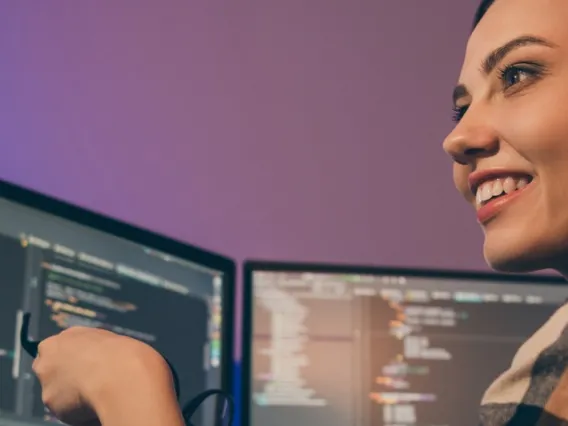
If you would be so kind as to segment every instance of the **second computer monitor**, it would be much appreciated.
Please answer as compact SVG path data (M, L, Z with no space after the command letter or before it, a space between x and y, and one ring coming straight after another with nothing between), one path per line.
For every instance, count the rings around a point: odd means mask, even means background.
M536 331L566 299L568 291L561 278L529 276L522 277L485 274L402 270L333 266L252 262L245 265L243 389L243 426L286 426L290 425L333 426L445 425L458 426L477 424L477 412L484 390L510 363L516 351L526 338Z

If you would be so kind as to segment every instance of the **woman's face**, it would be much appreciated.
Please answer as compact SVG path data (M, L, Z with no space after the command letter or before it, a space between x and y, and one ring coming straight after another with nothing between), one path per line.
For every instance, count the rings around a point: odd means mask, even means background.
M444 142L444 150L455 159L453 174L456 186L476 211L485 234L484 255L489 264L497 270L515 272L552 268L566 274L568 270L568 0L497 0L474 31L468 43L464 62L454 95L457 125Z

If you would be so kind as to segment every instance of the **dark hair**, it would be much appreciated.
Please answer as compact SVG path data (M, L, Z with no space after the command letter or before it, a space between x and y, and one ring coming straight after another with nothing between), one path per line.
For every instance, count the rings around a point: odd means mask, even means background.
M473 29L475 29L490 7L494 4L495 0L482 0L476 12L473 25Z

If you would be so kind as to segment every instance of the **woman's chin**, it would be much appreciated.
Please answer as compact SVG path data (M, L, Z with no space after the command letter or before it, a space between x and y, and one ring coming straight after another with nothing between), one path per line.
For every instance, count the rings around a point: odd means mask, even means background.
M544 228L540 229L534 226L522 228L493 228L490 232L486 231L483 252L487 264L496 271L507 273L527 273L551 269L558 271L564 275L563 269L568 268L568 232L556 231L560 229L568 229L568 226Z
M548 269L545 267L539 267L531 266L526 263L515 260L505 260L501 259L497 260L489 259L486 258L486 262L494 271L504 273L518 274L523 273L529 273L538 271L542 269Z
M488 265L495 271L505 273L528 273L550 268L552 267L548 261L548 256L537 255L538 251L532 250L522 250L520 246L502 247L493 247L486 243L484 247L484 257Z

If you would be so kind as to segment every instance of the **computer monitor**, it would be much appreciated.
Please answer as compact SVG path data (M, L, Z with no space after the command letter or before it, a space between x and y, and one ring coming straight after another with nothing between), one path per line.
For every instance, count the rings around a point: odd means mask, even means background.
M166 357L177 370L181 387L180 402L184 403L206 389L215 388L232 391L231 381L235 263L230 259L85 210L5 182L0 182L0 425L35 425L53 421L42 403L39 383L31 371L31 358L21 350L18 337L23 312L31 312L30 336L38 341L74 325L100 327L147 342ZM192 420L197 425L212 425L215 406L211 403Z
M479 403L487 386L507 368L520 345L546 321L568 296L568 288L560 277L499 275L494 274L319 265L250 262L245 265L243 364L242 426L286 426L290 425L331 426L390 426L431 425L460 426L477 424Z

